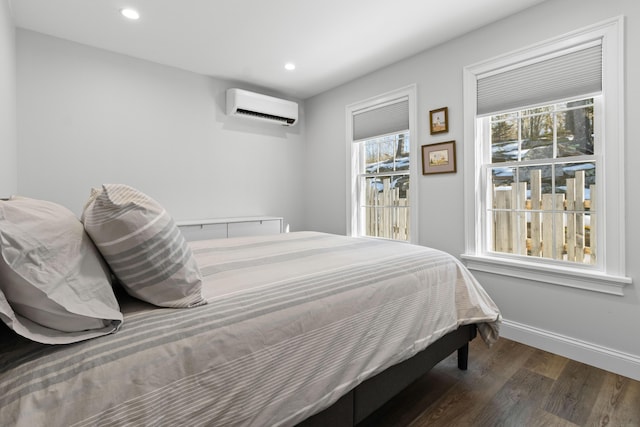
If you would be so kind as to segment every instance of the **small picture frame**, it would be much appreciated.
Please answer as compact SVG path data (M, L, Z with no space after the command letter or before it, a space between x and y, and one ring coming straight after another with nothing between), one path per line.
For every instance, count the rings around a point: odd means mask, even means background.
M443 173L456 173L456 167L455 141L447 141L447 142L425 145L422 146L422 167L423 175Z
M445 107L429 111L430 119L430 134L432 135L441 133L448 132L448 107Z

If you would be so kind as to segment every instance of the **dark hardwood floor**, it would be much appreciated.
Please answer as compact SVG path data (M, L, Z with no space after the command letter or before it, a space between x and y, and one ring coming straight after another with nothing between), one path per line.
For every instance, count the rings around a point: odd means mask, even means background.
M502 338L489 350L479 337L470 344L469 370L459 371L455 354L449 357L362 423L362 427L404 427L471 426L476 427L585 426L640 427L640 382Z

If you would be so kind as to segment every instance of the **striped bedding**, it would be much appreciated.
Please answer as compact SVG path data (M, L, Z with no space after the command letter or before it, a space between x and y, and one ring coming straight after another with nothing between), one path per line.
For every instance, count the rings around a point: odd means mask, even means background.
M436 250L418 246L378 240L352 238L312 232L299 232L278 235L202 241L190 244L201 271L206 305L187 309L157 308L130 298L120 297L125 320L118 333L70 345L48 346L13 337L2 343L0 358L0 424L23 426L92 426L99 425L192 426L290 426L334 403L339 397L369 377L416 354L438 338L462 324L477 323L481 335L489 345L497 338L498 309L477 282L455 258Z

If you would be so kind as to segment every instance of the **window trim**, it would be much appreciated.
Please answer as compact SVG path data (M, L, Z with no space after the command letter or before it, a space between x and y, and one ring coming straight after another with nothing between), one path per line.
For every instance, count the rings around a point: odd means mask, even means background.
M417 101L417 87L415 83L407 86L372 97L346 106L345 110L346 146L346 172L347 176L346 207L346 235L351 236L357 236L357 220L358 210L355 201L358 194L357 183L357 177L355 173L356 164L353 152L353 116L355 112L380 106L401 98L408 98L409 118L410 158L409 174L411 182L409 189L409 196L411 201L409 218L410 222L409 243L418 243L418 237L418 164L420 159L417 154L419 149L418 144L417 113L416 109Z
M620 16L517 51L465 67L463 71L464 121L464 146L465 150L464 167L465 252L462 256L469 269L617 295L624 295L624 287L633 281L625 275L625 271L624 123L624 17ZM481 167L483 161L481 150L475 150L475 142L481 137L482 127L477 125L477 79L481 76L552 54L597 39L602 39L603 59L603 80L602 94L606 107L602 113L602 140L607 141L607 153L603 155L602 174L606 173L603 205L608 207L598 215L600 227L599 241L604 243L602 269L582 268L530 260L511 259L483 251L480 232L484 229L481 216L477 214L484 207Z

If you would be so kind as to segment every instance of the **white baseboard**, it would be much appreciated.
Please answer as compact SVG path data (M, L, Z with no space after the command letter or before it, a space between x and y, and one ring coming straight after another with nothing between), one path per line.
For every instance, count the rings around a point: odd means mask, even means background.
M598 368L640 381L640 357L601 346L566 336L540 329L516 322L503 319L500 329L500 336L515 341L578 361Z

